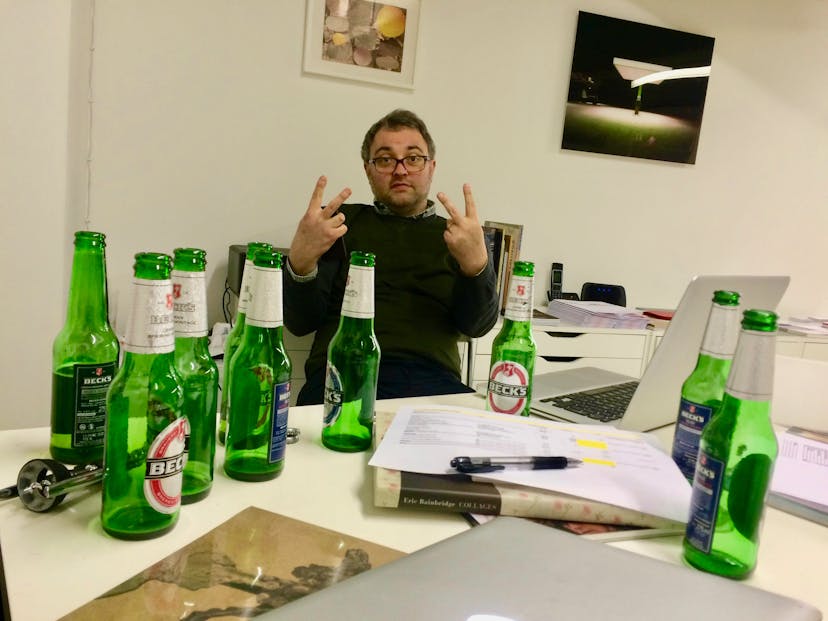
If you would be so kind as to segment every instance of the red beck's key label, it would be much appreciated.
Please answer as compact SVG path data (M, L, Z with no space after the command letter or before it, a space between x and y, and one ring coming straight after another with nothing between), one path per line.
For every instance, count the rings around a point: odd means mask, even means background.
M182 481L182 473L186 460L186 438L188 434L188 426L187 419L182 417L176 420L155 437L149 449L146 461L146 469L144 483L144 494L147 501L158 512L168 514L174 513L180 508Z
M525 408L528 391L529 375L527 369L517 362L509 361L501 361L492 366L488 387L488 399L490 408L494 411L509 414L515 414L520 412Z

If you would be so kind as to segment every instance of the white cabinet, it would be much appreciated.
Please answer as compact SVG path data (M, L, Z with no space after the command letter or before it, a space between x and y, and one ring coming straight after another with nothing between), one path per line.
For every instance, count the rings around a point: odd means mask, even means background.
M640 330L593 328L562 325L542 327L534 325L533 333L537 346L535 373L585 366L593 366L638 377L642 374L648 360L653 335L651 330ZM490 356L492 343L500 328L500 323L489 333L473 342L472 386L487 379L491 360Z

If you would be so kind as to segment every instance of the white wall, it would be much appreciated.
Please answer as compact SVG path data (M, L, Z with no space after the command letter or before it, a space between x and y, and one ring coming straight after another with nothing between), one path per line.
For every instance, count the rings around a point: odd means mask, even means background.
M624 284L630 305L674 306L693 273L755 272L792 274L793 281L780 309L784 315L828 311L828 291L822 276L828 255L822 238L827 225L828 89L820 78L828 64L828 4L822 0L696 2L691 10L679 0L516 0L423 0L415 91L302 74L305 3L301 0L97 0L94 5L92 165L88 215L85 203L84 87L84 46L91 33L81 17L91 15L90 0L74 0L71 16L60 2L0 2L4 10L35 22L13 30L3 15L1 63L23 87L0 95L2 118L15 118L16 141L0 143L0 162L14 161L12 231L6 226L4 257L28 256L31 238L47 238L50 263L70 260L67 240L81 213L92 229L105 231L114 311L124 316L133 253L195 244L208 250L211 323L219 320L228 244L261 239L287 246L318 174L329 175L331 192L349 184L358 200L371 199L357 152L366 128L395 106L413 109L427 121L438 145L434 187L461 201L461 183L472 183L482 218L525 223L523 257L537 262L537 301L541 301L552 260L565 263L565 289L577 291L585 280ZM560 140L578 9L716 37L697 163L691 166L560 150ZM31 352L22 363L4 361L4 393L33 414L26 424L48 423L48 350L64 307L66 270L52 265L33 281L4 261L4 284L31 308L33 297L47 314L36 334L3 326L4 339ZM3 411L0 427L19 422Z
M0 73L2 80L0 91L0 212L2 216L2 242L0 246L0 283L2 287L4 312L0 329L0 404L0 428L42 426L49 422L51 367L51 341L62 323L67 272L65 262L71 243L66 241L70 231L67 197L67 129L71 12L69 3L0 1Z

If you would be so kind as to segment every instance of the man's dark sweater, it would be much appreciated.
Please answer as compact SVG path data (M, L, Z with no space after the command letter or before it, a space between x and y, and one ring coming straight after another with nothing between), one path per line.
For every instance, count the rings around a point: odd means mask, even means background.
M286 273L284 297L284 322L289 331L299 336L316 331L310 355L305 366L307 379L324 372L328 344L338 327L350 251L358 250L376 254L375 281L375 330L381 351L380 383L383 363L411 363L412 367L437 364L439 372L448 372L459 380L461 368L457 344L462 334L472 337L482 336L493 327L498 315L495 272L490 262L481 273L471 278L462 275L443 238L447 220L430 210L424 217L405 218L379 212L374 206L354 204L340 207L346 218L347 232L318 263L318 277L306 282L297 282Z

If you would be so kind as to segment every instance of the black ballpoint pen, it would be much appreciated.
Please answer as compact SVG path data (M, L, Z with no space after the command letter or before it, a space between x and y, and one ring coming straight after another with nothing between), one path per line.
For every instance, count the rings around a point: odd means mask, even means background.
M481 473L502 470L509 466L526 467L530 469L563 469L582 464L582 460L560 456L525 456L503 457L475 457L462 456L453 458L450 462L450 466L462 473Z

